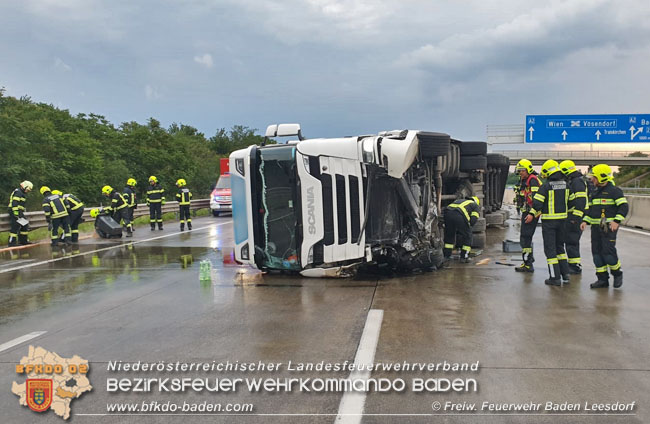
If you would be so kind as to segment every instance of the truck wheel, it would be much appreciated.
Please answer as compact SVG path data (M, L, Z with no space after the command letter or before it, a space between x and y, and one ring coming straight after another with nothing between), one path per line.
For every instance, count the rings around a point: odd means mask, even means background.
M487 168L487 160L485 156L461 156L460 165L460 171L483 170Z
M472 228L472 232L475 233L480 233L485 231L486 229L486 219L484 218L479 218L476 222Z
M460 142L460 152L462 156L466 156L485 155L487 154L487 143L483 142L470 141Z
M487 154L487 162L488 166L498 167L509 166L509 161L508 157L504 156L505 155L490 153L492 154Z
M214 217L218 217L220 213L219 211L213 210L212 209L212 213Z
M486 236L485 232L481 232L479 233L474 233L472 236L472 240L471 247L473 248L482 249L485 247L486 243Z
M420 132L417 136L419 143L420 154L424 158L430 158L447 155L449 151L450 141L450 136L442 133L424 132Z

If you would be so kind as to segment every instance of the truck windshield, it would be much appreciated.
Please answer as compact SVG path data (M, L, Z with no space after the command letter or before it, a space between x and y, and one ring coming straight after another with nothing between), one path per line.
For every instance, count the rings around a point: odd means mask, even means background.
M262 252L263 260L263 266L272 269L299 270L298 244L296 236L296 228L298 224L299 201L296 197L297 189L297 176L294 145L262 149L258 150L259 157L258 166L257 190L260 209L258 215L264 238L258 246L256 241L256 251Z

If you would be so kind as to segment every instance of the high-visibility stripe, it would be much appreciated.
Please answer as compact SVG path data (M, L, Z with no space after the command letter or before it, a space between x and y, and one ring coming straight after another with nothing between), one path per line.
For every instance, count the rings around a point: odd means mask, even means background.
M444 248L448 249L452 249L454 248L454 244L446 244L448 243L444 244Z
M616 220L622 221L626 218L623 215L619 214L618 214L614 217L614 220Z
M590 217L590 216L585 215L583 218L583 222L585 222L589 224L597 224L601 221L599 219Z
M626 199L627 198L622 197L615 200L615 205L620 206L622 204L628 203Z
M530 191L533 192L537 192L539 190L539 186L534 186L530 188Z
M462 248L463 251L467 251L467 252L471 251L471 247L466 245L463 245Z
M531 248L522 248L522 253L532 253L533 251L533 249Z
M162 199L148 199L147 201L150 203L158 203L162 202Z
M596 267L596 272L599 273L607 272L607 266L604 266L600 267Z
M615 265L607 265L609 269L615 271L620 269L621 268L621 264L619 260Z
M614 199L598 198L594 198L590 203L590 205L614 205L616 204Z
M547 264L551 265L559 263L558 258L547 258Z
M574 210L572 211L573 215L574 215L578 217L582 217L584 216L584 212L580 210Z
M561 253L563 254L558 254L557 257L558 260L567 260L567 254L565 253Z
M575 258L568 258L568 263L571 264L580 264L581 262L581 258L579 257Z
M575 198L586 198L588 197L587 192L583 191L579 192L576 192L575 194Z
M546 199L547 198L543 195L539 193L538 193L533 196L533 199L537 200L541 202L544 202Z

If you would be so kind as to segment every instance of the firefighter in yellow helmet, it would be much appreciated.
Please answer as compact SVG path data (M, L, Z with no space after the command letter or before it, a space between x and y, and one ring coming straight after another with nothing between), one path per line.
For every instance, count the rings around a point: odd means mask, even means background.
M588 205L587 185L582 174L576 167L574 162L570 160L564 160L559 165L560 169L567 180L569 190L568 217L565 223L565 248L568 258L569 270L570 274L580 274L582 271L580 251L580 240L582 233L580 226Z
M116 190L114 190L111 186L105 185L102 189L102 194L110 199L110 205L103 209L103 212L110 214L115 221L122 224L126 229L127 233L126 237L132 237L132 225L129 216L127 203L123 195Z
M25 211L25 206L26 196L33 188L33 184L29 181L25 180L14 190L10 196L8 206L9 210L10 226L9 238L8 242L9 246L23 245L32 244L28 241L29 225L24 215Z
M478 197L474 196L466 199L458 199L446 207L444 214L444 220L445 224L444 233L444 244L443 253L445 260L449 260L453 249L456 244L461 245L460 256L460 261L465 263L469 262L469 254L471 250L472 234L472 228L479 218L480 210L479 201Z
M178 187L178 191L176 194L176 199L179 204L180 228L181 231L184 231L185 222L187 222L188 231L192 229L191 217L190 212L190 205L192 194L188 188L185 180L181 178L177 180L176 185Z
M544 248L550 276L545 282L548 285L560 286L569 283L569 269L566 254L564 250L564 228L568 213L568 203L569 191L567 183L561 171L558 163L554 160L547 160L542 166L541 176L547 180L533 197L533 204L527 219L532 222L533 216L542 216L542 232Z
M613 277L613 286L618 289L623 283L623 274L616 248L616 239L620 223L625 219L629 210L628 203L621 189L614 185L612 169L607 164L599 164L594 166L588 175L595 189L589 193L589 205L580 228L585 230L587 225L591 225L591 247L594 264L596 268L597 281L591 284L591 288L605 288L609 286L609 272Z
M150 210L150 220L151 230L154 231L157 223L159 231L163 229L162 212L162 206L165 202L164 190L158 182L157 176L150 176L148 181L150 185L147 190L146 194L147 194L146 202Z
M520 244L522 248L522 264L514 270L518 272L534 272L533 264L534 260L532 242L539 218L529 214L533 203L533 197L541 185L539 178L530 161L526 159L521 159L515 167L515 172L520 175L519 191L521 216L520 237ZM529 215L533 217L527 221Z
M77 243L79 239L79 231L78 227L83 220L84 204L79 198L72 194L68 193L64 194L57 190L53 190L53 194L60 194L62 198L69 215L71 231L71 243Z
M51 235L51 246L57 246L59 240L58 231L59 227L62 227L64 232L61 241L67 244L70 244L71 236L71 232L69 220L69 215L67 209L64 204L63 198L59 194L54 194L50 188L46 186L41 186L40 191L41 195L43 195L43 201L42 206Z
M127 203L128 213L130 222L133 222L134 218L134 211L137 207L136 194L136 189L137 181L133 178L129 178L126 183L126 185L123 190L123 195ZM135 231L135 228L132 229Z

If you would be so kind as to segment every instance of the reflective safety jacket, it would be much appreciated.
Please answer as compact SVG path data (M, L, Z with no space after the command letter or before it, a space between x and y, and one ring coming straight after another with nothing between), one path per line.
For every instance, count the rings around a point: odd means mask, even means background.
M157 183L152 186L151 184L146 192L147 196L146 200L148 204L149 203L159 203L165 200L164 191L160 184Z
M567 219L568 214L568 205L569 193L568 184L561 173L557 172L549 177L549 178L539 189L533 197L533 204L530 213L536 216L542 215L542 220Z
M192 199L192 194L188 188L184 187L179 189L178 193L176 195L176 199L179 203L180 206L183 206L190 205L191 197Z
M533 198L535 194L539 189L541 185L539 178L536 174L529 174L529 175L524 182L523 178L520 183L520 190L519 194L523 199L522 205L520 209L523 212L529 212L533 204Z
M72 194L64 194L63 196L63 200L64 204L68 211L69 212L77 210L84 207L84 203L82 201Z
M20 188L16 188L10 196L8 206L10 213L17 217L21 217L24 215L25 209L26 193Z
M578 171L575 171L568 175L569 197L569 213L581 219L583 218L585 212L588 207L588 202L587 185L583 178L582 174Z
M68 213L61 196L49 193L51 194L45 196L42 204L43 210L45 214L47 222L50 222L51 219L55 219L64 217L69 215Z
M127 207L127 203L122 194L114 190L113 190L109 196L111 203L108 207L104 208L104 210L111 214L124 208Z
M131 207L135 207L136 205L136 197L135 192L130 186L126 186L123 191L123 196L127 202L127 206Z
M449 210L459 210L466 219L469 225L472 226L475 224L479 217L479 207L474 200L459 199L448 205Z
M621 189L608 182L605 186L596 188L589 196L589 208L582 220L591 225L599 225L604 218L606 222L615 222L619 223L623 221L627 215L629 210L629 205Z

